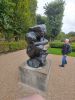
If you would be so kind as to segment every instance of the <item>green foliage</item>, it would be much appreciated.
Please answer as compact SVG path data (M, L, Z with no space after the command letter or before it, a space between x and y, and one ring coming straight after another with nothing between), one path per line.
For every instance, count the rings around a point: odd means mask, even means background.
M46 24L47 18L47 17L39 15L37 15L37 24Z
M75 32L68 32L70 33L66 34L66 38L69 38L71 42L75 42Z
M8 42L0 42L0 53L6 52L5 53L9 51L9 46Z
M73 43L72 46L72 51L74 51L75 53L75 43Z
M37 5L37 1L35 0L0 0L0 32L4 33L6 38L6 40L7 40L9 41L11 36L9 35L12 34L13 34L15 38L16 36L18 41L21 37L25 37L25 33L27 32L29 27L35 24L36 24L36 16L35 14Z
M14 10L13 9L15 5L15 4L10 1L12 0L0 0L0 31L6 31L7 33L7 31L12 29L12 18Z
M70 37L70 41L73 42L75 42L75 36L71 36L73 37Z
M37 0L29 0L30 1L30 6L29 6L29 9L30 9L30 18L32 21L31 21L31 25L35 25L37 22L36 22L36 8L37 8ZM28 0L27 0L28 1Z
M48 51L49 55L50 54L63 55L61 53L61 49L59 48L49 48ZM73 52L68 55L69 56L75 57L75 52Z
M14 51L24 49L28 46L27 45L26 41L20 41L16 42L9 42L11 43L7 42L0 42L0 53L4 53Z
M61 41L65 39L66 37L65 33L64 32L60 32L56 37L56 39Z
M62 0L57 0L53 1L51 3L47 4L46 4L44 8L45 8L45 13L47 16L47 24L48 36L52 38L54 38L60 33L62 24L62 21L64 9L64 1Z
M57 48L49 48L48 51L49 54L54 54L61 55L61 49Z
M0 34L0 39L3 38L4 38L4 36L1 32Z
M63 42L50 42L50 47L53 48L62 48L63 44Z
M11 31L7 32L9 33L5 32L5 36L6 40L10 42L14 36L12 32L11 34Z
M20 41L18 42L10 42L9 45L9 50L12 51L18 50L25 49L25 48L27 44L26 45L25 41Z
M19 0L17 10L18 8L17 13L19 14L21 21L22 19L22 25L21 23L22 26L20 27L23 27L25 32L27 32L29 27L35 24L36 22L36 17L35 13L37 5L37 1L35 0L30 1L32 0L20 0L22 1Z
M70 38L71 37L75 37L75 32L68 32L70 33L66 34L66 37Z
M62 48L63 44L63 42L50 42L50 47L53 48ZM74 53L75 51L75 43L73 43L71 44L72 50Z

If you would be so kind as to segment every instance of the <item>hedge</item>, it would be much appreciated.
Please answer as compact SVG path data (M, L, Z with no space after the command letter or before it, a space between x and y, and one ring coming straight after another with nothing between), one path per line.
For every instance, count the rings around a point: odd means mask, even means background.
M0 53L7 52L9 51L9 46L8 42L0 42Z
M75 44L70 46L72 46L72 51L75 52Z
M50 42L50 47L53 48L62 48L63 44L63 42Z
M49 43L51 48L62 48L62 47L64 43L62 42L51 42ZM74 53L75 51L75 43L73 43L71 44L72 50Z
M19 41L17 42L0 42L0 53L12 52L13 51L25 49L27 46L27 45L26 41Z

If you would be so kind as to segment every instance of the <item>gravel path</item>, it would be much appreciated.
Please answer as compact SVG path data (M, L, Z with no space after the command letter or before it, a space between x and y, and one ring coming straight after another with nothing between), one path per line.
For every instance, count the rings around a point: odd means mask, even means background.
M53 55L49 55L49 60L50 58L52 62L51 63L51 72L49 82L48 96L48 100L75 100L75 58L73 57L69 57L68 60L68 64L64 67L66 68L60 68L59 65L61 61L61 56ZM27 54L26 56L25 50L22 50L17 52L1 55L0 58L0 100L16 100L16 98L19 98L24 96L24 94L20 91L19 90L18 86L19 78L18 69L19 65L21 65L27 58Z

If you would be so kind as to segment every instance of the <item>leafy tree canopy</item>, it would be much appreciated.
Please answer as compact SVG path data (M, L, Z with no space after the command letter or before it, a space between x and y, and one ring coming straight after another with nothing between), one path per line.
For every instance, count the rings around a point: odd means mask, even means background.
M24 37L26 32L27 32L29 27L36 24L36 12L37 4L37 0L0 0L0 32L4 33L6 38L7 40L7 38L10 39L11 34L13 34L12 37L13 35L18 38Z
M46 16L41 16L40 14L38 15L37 16L37 24L46 24L47 18Z
M60 33L62 25L63 14L64 10L64 1L62 0L54 0L56 1L52 1L52 2L45 5L44 10L45 8L45 13L47 16L47 25L48 35L52 38L54 38Z

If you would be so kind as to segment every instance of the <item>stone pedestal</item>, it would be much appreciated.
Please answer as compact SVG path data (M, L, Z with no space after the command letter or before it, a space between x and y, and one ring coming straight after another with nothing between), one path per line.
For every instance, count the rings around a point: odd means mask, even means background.
M49 78L50 72L50 61L47 60L47 62L46 66L38 68L37 69L29 67L25 61L19 68L21 81L23 84L24 85L26 85L30 87L35 89L36 93L39 89L39 91L46 92L47 90Z

